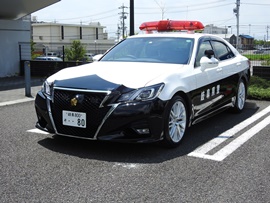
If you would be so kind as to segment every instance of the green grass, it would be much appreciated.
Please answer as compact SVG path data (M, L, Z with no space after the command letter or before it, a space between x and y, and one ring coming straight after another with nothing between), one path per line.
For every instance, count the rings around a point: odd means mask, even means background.
M244 56L248 58L251 61L262 61L261 64L263 66L269 66L270 64L270 54L245 54Z
M270 80L268 80L261 78L257 76L252 76L250 82L248 90L248 97L249 99L266 100L270 101Z
M270 60L270 54L244 54L244 56L248 58L248 59L252 61L255 60Z

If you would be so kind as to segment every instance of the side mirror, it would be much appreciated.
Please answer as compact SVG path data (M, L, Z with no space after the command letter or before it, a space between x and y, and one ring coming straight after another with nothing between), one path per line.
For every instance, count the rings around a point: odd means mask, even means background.
M210 59L213 55L214 57L214 51L212 50L205 50L204 55Z
M209 58L205 56L203 56L200 61L201 69L203 71L206 69L213 68L217 67L219 63L217 59L213 57Z

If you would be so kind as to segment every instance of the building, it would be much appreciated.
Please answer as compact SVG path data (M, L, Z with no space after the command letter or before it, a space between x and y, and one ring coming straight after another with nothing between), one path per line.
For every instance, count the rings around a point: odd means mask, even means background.
M215 26L212 24L208 25L206 25L203 31L203 33L213 34L218 36L224 39L229 42L234 46L236 46L237 37L233 34L228 34L228 30L227 27L219 27Z
M225 27L224 28L215 26L212 24L208 25L206 25L203 31L203 33L214 34L226 34L228 33L228 29Z
M240 42L241 46L241 49L246 50L254 49L254 38L248 35L239 35L240 40L241 44Z
M237 41L237 36L236 36L233 34L228 34L228 30L225 26L225 28L215 26L212 24L210 25L206 25L204 29L203 33L207 33L217 35L221 37L229 42L234 46L236 47ZM245 50L249 49L253 49L254 45L254 38L248 35L239 35L239 48Z
M236 47L237 39L237 37L233 34L214 34L224 39L234 46L235 47Z
M103 53L110 48L115 44L115 40L109 40L108 35L104 30L105 27L100 25L100 23L90 23L89 25L73 24L48 23L43 23L33 22L32 25L32 33L33 42L35 42L37 47L43 47L43 54L50 52L55 52L59 55L63 54L65 48L70 46L74 40L80 40L83 45L86 49L88 53L92 53L97 54Z
M31 51L30 47L31 33L31 26L30 19L29 15L34 12L55 3L60 0L35 1L35 3L31 0L1 0L0 15L0 54L0 77L12 76L20 73L20 60L27 60L31 59Z

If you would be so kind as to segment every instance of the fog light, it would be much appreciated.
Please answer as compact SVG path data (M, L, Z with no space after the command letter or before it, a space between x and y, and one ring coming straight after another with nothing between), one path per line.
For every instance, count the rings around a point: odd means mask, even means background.
M151 131L147 128L143 129L136 129L137 133L142 134L149 134L150 132Z

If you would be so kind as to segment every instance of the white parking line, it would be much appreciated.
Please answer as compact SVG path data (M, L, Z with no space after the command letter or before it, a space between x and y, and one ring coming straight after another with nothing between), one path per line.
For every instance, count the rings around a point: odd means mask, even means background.
M35 129L27 130L27 132L35 133L42 134L50 134L46 132L38 129L37 128Z
M221 134L217 137L211 140L205 144L199 147L192 152L187 155L190 156L218 161L222 161L228 156L233 153L233 152L265 127L270 124L270 116L267 117L263 120L248 130L246 131L231 142L212 155L208 154L206 154L212 150L228 139L231 138L237 133L256 121L270 112L270 106L268 106L268 107L237 125L232 128ZM38 129L30 129L32 130L27 130L27 132L43 134L50 134L48 133Z
M229 138L232 138L235 134L254 122L263 116L270 112L270 106L268 106L268 107L256 114L237 125L232 128L229 130L221 134L217 137L211 140L205 144L200 147L196 149L192 152L187 155L190 156L202 158L209 159L217 161L221 161L223 160L243 144L261 130L265 127L270 124L270 116L269 116L265 119L250 129L245 132L237 138L227 145L214 154L212 155L207 154L208 152L216 147Z

